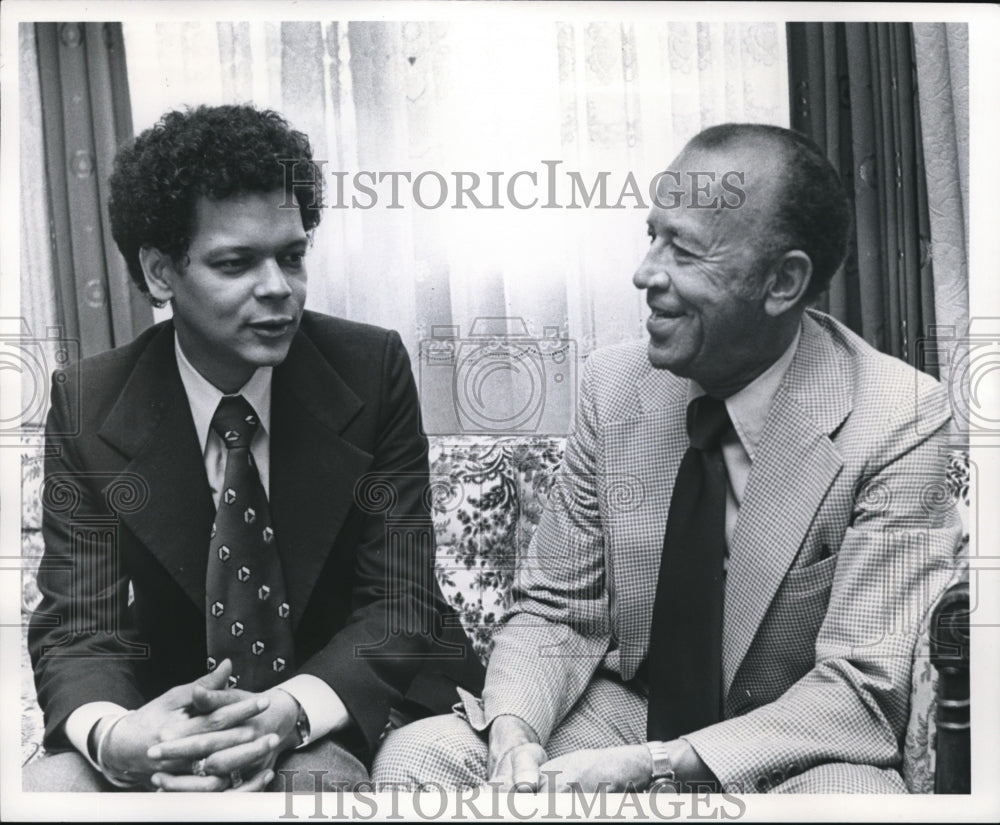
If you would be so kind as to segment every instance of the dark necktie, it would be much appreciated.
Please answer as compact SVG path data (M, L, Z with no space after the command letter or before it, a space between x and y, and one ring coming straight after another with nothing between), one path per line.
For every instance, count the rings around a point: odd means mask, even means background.
M260 423L253 408L242 395L222 397L211 423L212 429L221 437L226 447L226 468L216 516L212 529L206 581L206 605L208 669L212 670L226 657L232 660L234 672L229 685L252 691L262 691L286 679L294 667L290 606L288 602L266 495L249 446Z
M723 402L703 395L689 403L686 422L691 444L683 458L676 477L669 511L651 625L649 652L645 663L649 688L647 735L650 740L670 740L718 721L721 717L721 672L727 475L719 441L732 425Z

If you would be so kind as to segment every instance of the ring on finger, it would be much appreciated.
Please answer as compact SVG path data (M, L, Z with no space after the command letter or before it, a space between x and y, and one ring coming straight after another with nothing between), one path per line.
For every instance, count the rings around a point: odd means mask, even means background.
M197 776L202 777L207 776L206 765L206 758L202 758L192 762L192 773Z
M243 780L242 776L241 771L237 769L230 772L231 786L233 788L239 788L243 784Z

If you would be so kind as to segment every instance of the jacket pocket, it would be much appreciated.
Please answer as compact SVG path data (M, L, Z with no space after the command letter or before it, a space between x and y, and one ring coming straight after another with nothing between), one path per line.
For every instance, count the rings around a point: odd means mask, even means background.
M835 554L810 565L803 567L789 569L782 584L782 588L787 595L799 598L817 593L830 587L836 567L837 555Z

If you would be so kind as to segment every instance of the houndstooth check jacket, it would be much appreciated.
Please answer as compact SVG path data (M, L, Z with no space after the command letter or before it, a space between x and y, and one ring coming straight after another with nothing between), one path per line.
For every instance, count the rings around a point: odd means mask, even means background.
M912 655L918 628L949 579L960 534L959 520L944 487L944 441L949 412L946 394L933 379L874 349L830 317L810 310L804 317L800 344L775 397L754 460L731 543L725 592L723 655L724 720L685 737L725 786L754 792L825 761L899 767L899 743L907 718ZM593 352L583 373L577 431L568 441L562 471L527 555L520 561L514 602L496 639L483 696L486 721L508 712L528 721L544 744L600 667L630 681L644 659L673 481L688 442L684 423L689 382L649 365L644 344L631 343Z

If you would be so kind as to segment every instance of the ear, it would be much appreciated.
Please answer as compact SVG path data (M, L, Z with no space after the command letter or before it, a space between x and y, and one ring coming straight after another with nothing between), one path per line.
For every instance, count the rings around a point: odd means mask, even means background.
M164 303L169 302L173 297L173 281L179 275L170 256L153 247L145 246L139 250L139 259L150 295L155 299Z
M800 304L811 280L812 272L811 260L805 252L798 250L790 250L782 255L774 264L767 278L765 296L765 310L771 317L777 317Z

